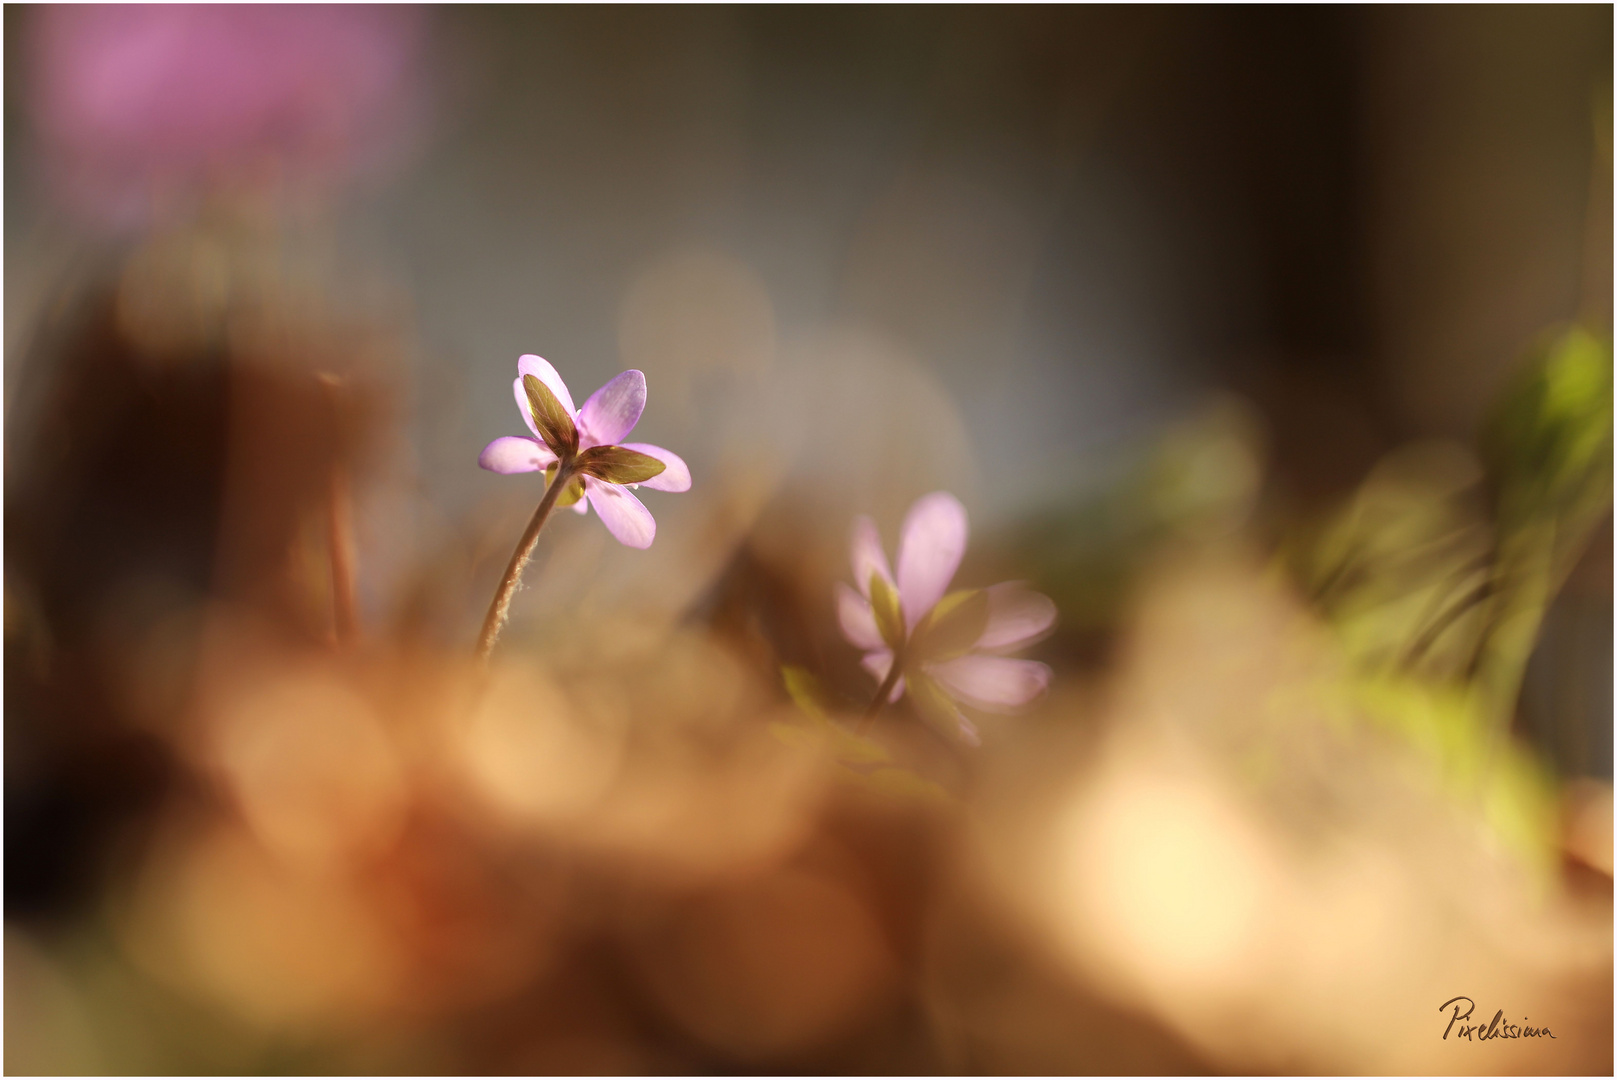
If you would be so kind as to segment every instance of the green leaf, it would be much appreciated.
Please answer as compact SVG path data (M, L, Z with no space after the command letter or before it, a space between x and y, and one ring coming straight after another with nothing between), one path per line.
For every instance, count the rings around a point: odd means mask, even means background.
M873 769L864 779L867 785L878 792L899 798L914 799L940 804L947 804L953 801L944 788L907 770L894 766Z
M542 439L551 450L564 460L570 459L577 453L579 438L575 424L565 408L546 385L532 374L523 376L523 385L529 401L530 411Z
M1502 530L1507 531L1551 521L1564 533L1579 533L1604 514L1611 501L1613 420L1612 403L1613 382L1611 345L1576 327L1551 342L1492 419L1485 441L1497 480Z
M950 659L963 654L973 647L982 636L987 626L989 607L987 592L983 590L960 590L945 596L916 628L911 648L911 661Z
M1464 686L1431 683L1410 678L1371 678L1351 679L1338 690L1358 714L1377 725L1401 735L1416 752L1431 762L1445 791L1469 811L1479 811L1500 839L1530 866L1547 877L1555 872L1558 850L1554 784L1544 766L1524 744L1493 731L1486 695Z
M906 637L904 620L897 590L878 572L872 571L869 583L869 594L878 629L883 639L896 654L903 648Z
M585 492L582 477L574 476L569 482L568 487L558 496L555 506L560 507L566 507L574 505L584 497ZM546 469L546 478L547 486L554 482L560 466L554 463Z
M890 755L886 748L871 738L851 732L840 726L834 726L830 744L834 759L846 766L864 766L890 761Z
M782 665L780 670L786 691L793 701L805 714L816 719L827 719L826 711L820 703L822 696L818 682L808 670L795 665Z
M792 722L775 721L767 725L769 731L776 739L799 750L825 754L843 770L855 776L863 775L860 770L889 763L890 756L884 747L868 738L857 735L828 720L817 721L805 719Z
M1497 596L1493 575L1494 539L1479 488L1483 473L1473 456L1461 445L1434 441L1407 445L1383 457L1353 498L1296 554L1316 608L1329 620L1356 666L1365 671L1407 670L1435 680L1465 679L1493 613Z
M1316 606L1329 621L1357 677L1374 686L1379 699L1369 711L1382 717L1412 745L1425 747L1444 772L1482 792L1506 766L1501 755L1545 614L1591 533L1612 507L1612 343L1575 327L1546 336L1483 432L1484 470L1462 446L1432 442L1407 446L1385 457L1333 522L1302 544L1297 561ZM1502 827L1522 831L1534 813L1529 795L1510 796Z
M797 723L775 721L767 725L769 732L779 741L798 750L814 752L819 750L824 740L824 733L816 727L812 727Z
M608 445L588 448L578 458L579 471L608 483L619 484L632 484L646 481L662 473L667 466L659 459L620 446Z
M777 736L795 745L819 745L824 747L836 761L844 765L867 765L890 761L888 751L875 741L850 731L832 719L825 705L826 695L813 675L804 668L784 664L780 670L786 690L801 714L801 718L793 724L775 724Z
M1497 557L1492 574L1497 606L1476 662L1477 681L1486 688L1498 726L1508 725L1545 613L1596 527L1612 508L1613 376L1611 342L1575 327L1550 340L1493 420L1487 438L1497 512Z

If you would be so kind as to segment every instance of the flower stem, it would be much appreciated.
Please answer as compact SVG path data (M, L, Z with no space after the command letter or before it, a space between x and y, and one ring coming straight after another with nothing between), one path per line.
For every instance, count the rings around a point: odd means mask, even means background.
M339 463L333 466L329 479L328 498L328 548L332 587L334 640L341 646L348 646L356 639L358 624L355 579L355 554L352 500L345 468Z
M872 701L860 721L857 730L862 734L871 724L887 703L893 689L902 675L903 667L901 657L895 654L887 674L879 686Z
M332 639L340 648L352 645L358 633L353 505L349 474L347 386L344 379L328 372L317 372L316 378L322 387L331 413L331 421L336 443L329 467L327 493L327 541L332 597Z
M530 558L540 532L563 490L568 486L573 474L568 465L563 465L551 481L513 553L483 622L477 645L477 655L480 660L487 660L506 620L511 601L525 567Z

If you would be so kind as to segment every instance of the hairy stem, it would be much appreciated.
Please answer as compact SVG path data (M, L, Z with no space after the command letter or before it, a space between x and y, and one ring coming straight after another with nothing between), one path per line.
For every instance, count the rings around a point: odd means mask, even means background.
M332 633L334 642L342 648L352 644L358 633L353 509L349 475L347 384L343 377L327 372L320 372L315 375L323 389L331 415L332 428L336 442L329 469L327 495L327 551L329 560L332 597Z
M860 721L858 730L861 734L866 730L885 706L895 686L902 675L903 668L901 656L895 654L888 672L878 688L872 701Z
M481 661L488 658L506 620L511 600L534 548L539 534L562 492L571 481L573 473L569 465L563 465L550 483L515 549L506 569L484 620L477 644L477 656Z

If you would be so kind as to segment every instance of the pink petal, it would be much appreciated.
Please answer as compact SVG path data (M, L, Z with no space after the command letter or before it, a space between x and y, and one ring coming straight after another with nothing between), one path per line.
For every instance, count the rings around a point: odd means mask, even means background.
M835 589L839 622L845 638L856 647L866 650L885 650L885 645L878 629L870 603L865 598L842 582L836 582Z
M663 473L638 485L654 490L673 492L687 492L691 486L690 472L685 462L677 455L670 451L650 444L624 443L625 448L639 452L663 461L666 467Z
M861 665L877 678L878 685L886 678L892 664L892 653L884 648L866 653ZM897 702L903 696L905 681L901 676L897 681L888 699L889 703Z
M531 354L525 354L519 358L519 376L517 380L519 395L519 405L526 416L528 409L528 404L525 392L521 387L521 376L532 374L545 383L566 409L571 417L577 418L577 411L566 385L553 366L541 357Z
M575 514L583 515L587 515L590 504L588 498L581 498L570 507Z
M536 438L540 436L532 415L530 403L524 386L522 377L519 375L514 381L513 386L515 399L518 405L519 411L526 425Z
M642 414L646 401L646 384L643 372L628 369L611 379L588 398L577 414L581 448L599 445L615 445L630 432Z
M948 492L936 492L919 498L906 515L899 545L897 583L908 628L912 629L943 598L964 554L968 532L967 514L958 500Z
M623 486L606 483L586 476L585 485L588 499L612 535L623 545L643 549L650 547L655 535L655 520L643 504Z
M873 521L867 516L861 515L854 520L851 532L850 554L855 586L868 598L870 577L873 572L877 572L890 583L893 579L885 554L882 549L879 534Z
M1022 648L1041 638L1053 628L1057 615L1055 604L1048 597L1029 589L1017 582L1008 582L988 587L989 614L986 628L975 648L980 651L1004 652Z
M956 659L927 665L926 670L949 692L967 703L989 711L1005 711L1028 704L1047 689L1051 676L1050 670L1044 663L990 656L968 655Z
M556 460L555 455L537 439L525 437L508 436L498 438L489 443L481 453L477 462L482 468L502 474L511 474L541 471Z

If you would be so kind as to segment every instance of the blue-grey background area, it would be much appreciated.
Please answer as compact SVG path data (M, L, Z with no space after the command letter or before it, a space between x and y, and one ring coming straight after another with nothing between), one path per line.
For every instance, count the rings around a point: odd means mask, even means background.
M1258 320L1251 254L1213 205L1230 179L1206 173L1194 185L1104 139L1102 110L1132 73L1108 49L1119 30L1137 50L1164 32L1148 18L1109 19L1075 57L1041 39L1054 27L1083 40L1073 15L852 9L670 9L508 9L445 14L465 31L471 80L457 116L416 171L349 222L360 245L383 254L418 308L427 361L464 373L465 417L423 460L434 488L453 498L463 460L512 423L505 388L515 355L532 350L553 358L584 393L623 366L617 337L621 304L638 271L667 252L696 247L720 252L752 267L768 290L780 343L849 322L888 335L935 374L972 419L989 513L1023 510L1093 453L1175 406L1206 355L1222 353Z

